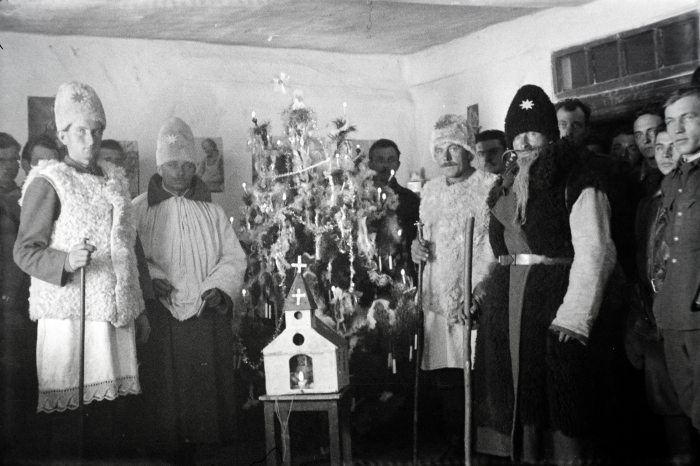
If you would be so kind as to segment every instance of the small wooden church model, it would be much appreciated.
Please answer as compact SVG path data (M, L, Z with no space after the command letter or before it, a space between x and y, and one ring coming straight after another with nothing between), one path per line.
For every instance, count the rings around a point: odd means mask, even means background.
M317 308L301 273L297 273L285 303L285 329L262 350L264 362L267 395L279 395L305 393L329 393L338 392L349 383L349 354L347 341L314 316L313 310Z

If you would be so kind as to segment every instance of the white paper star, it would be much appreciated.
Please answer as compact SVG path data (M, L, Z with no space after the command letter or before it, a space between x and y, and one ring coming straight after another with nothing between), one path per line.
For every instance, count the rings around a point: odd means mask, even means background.
M165 136L165 140L167 144L171 145L175 143L177 140L177 136L174 134L169 134Z
M520 108L524 110L531 110L534 106L534 102L529 99L524 99L520 104Z
M274 87L274 91L279 93L286 94L286 86L288 86L289 80L289 76L282 71L278 77L273 78Z

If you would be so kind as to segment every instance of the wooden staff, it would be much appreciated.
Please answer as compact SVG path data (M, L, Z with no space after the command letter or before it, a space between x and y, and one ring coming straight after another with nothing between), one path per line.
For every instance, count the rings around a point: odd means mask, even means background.
M86 313L86 271L84 265L80 270L80 323L79 327L80 337L79 350L80 354L79 359L79 379L78 394L79 398L78 402L79 422L79 454L82 458L84 451L84 419L85 415L84 400L85 357L85 335ZM87 238L83 238L83 244L87 244Z
M415 338L415 361L414 384L413 415L412 462L413 466L418 466L418 406L420 365L421 361L421 332L423 325L423 305L422 282L423 273L425 264L421 261L419 265L417 288L417 321ZM420 243L424 241L422 228L423 224L419 221L415 223L417 230L417 237Z
M471 387L472 354L471 347L471 339L472 321L471 316L472 286L472 261L473 251L474 217L467 218L465 233L464 254L464 314L465 322L463 336L463 357L464 379L464 399L465 403L464 422L464 434L465 466L471 466L472 432L471 414L472 410Z

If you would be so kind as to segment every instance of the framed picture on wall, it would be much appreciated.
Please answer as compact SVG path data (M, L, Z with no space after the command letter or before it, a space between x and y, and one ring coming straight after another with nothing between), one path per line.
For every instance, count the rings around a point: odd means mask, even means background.
M43 97L27 96L28 120L28 135L30 139L43 134L47 134L56 139L57 137L54 114L54 97Z
M211 192L224 192L224 178L225 180L223 157L223 146L221 137L199 137L195 139L195 149L202 161L197 168L197 174L206 184Z

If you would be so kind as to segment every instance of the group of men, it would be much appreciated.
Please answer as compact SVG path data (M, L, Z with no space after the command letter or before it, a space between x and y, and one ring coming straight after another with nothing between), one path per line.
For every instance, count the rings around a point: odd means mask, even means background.
M612 461L621 451L616 426L629 426L632 422L614 418L628 414L617 405L624 402L626 384L620 347L635 367L643 369L649 406L662 420L667 439L657 441L673 464L693 464L698 458L697 444L700 421L699 321L700 265L697 249L700 216L697 212L700 140L700 87L679 88L659 109L647 106L635 115L632 134L620 133L613 140L610 156L587 146L591 113L588 106L576 98L553 104L539 86L525 85L514 96L505 119L505 141L499 143L492 130L475 136L464 120L449 114L437 120L430 149L443 174L424 186L419 209L425 239L412 242L413 261L426 263L423 278L424 346L421 368L431 372L435 385L442 394L443 422L458 432L462 419L454 420L463 399L464 260L462 251L465 217L474 217L472 315L478 326L472 396L476 452L526 463L584 464L591 461Z
M431 374L441 394L444 422L458 433L461 417L465 306L478 322L473 398L476 450L482 454L509 457L516 462L574 464L606 458L605 425L614 409L616 351L623 339L629 362L643 370L650 407L664 420L670 454L679 465L697 460L695 447L700 421L700 266L697 201L700 196L700 87L676 90L660 112L645 107L635 118L633 134L619 132L607 157L586 148L591 111L578 99L553 104L541 88L527 84L516 92L505 118L505 131L476 132L460 116L444 115L435 124L429 149L442 174L425 184L420 198L396 182L400 153L396 144L383 138L372 146L368 157L377 185L388 186L399 195L398 220L413 261L425 264L423 275L424 341L421 368ZM43 436L50 456L72 454L81 436L91 455L104 456L138 440L152 451L187 461L198 445L226 443L232 439L234 422L232 309L241 289L247 261L234 231L197 172L199 161L191 128L177 117L166 120L157 136L156 169L146 192L131 201L125 172L99 153L107 121L100 99L90 86L72 81L61 86L56 95L55 116L61 150L50 137L36 138L23 147L7 134L0 133L0 244L2 256L3 448L18 443L11 433L30 430ZM464 304L464 226L468 217L475 218L472 303ZM81 295L86 303L84 399L78 400ZM12 410L20 408L33 401L39 414L36 427L19 426ZM20 161L28 175L21 189L14 183ZM623 337L619 327L629 314L629 324ZM87 424L76 432L78 415ZM420 217L422 236L412 225ZM84 403L87 417L75 410ZM27 325L26 312L37 325Z
M195 174L199 161L191 128L177 117L164 122L157 137L156 162L158 173L151 178L147 191L132 201L125 171L110 161L121 148L108 145L99 154L107 120L102 103L92 87L75 81L59 86L54 109L58 139L65 148L63 158L49 136L31 140L22 154L22 166L29 171L21 189L13 183L19 166L19 145L7 134L0 138L0 184L2 189L3 319L3 451L65 459L80 454L101 458L136 452L188 463L199 445L231 443L234 433L232 306L241 291L246 265L246 256L222 208L212 202L209 190ZM31 428L20 424L26 418L28 398L38 413ZM81 300L86 318L82 345L80 324ZM84 380L83 400L79 400L81 376Z

